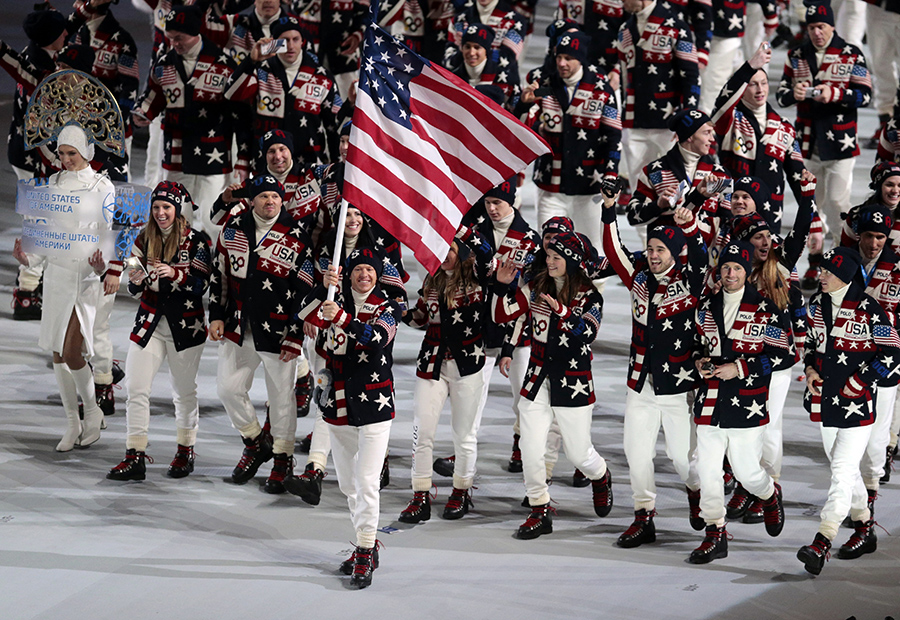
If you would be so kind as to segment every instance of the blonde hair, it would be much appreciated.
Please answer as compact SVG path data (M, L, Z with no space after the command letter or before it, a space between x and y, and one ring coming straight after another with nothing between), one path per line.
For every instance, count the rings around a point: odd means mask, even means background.
M771 248L765 260L752 268L750 280L763 292L764 296L774 302L780 310L786 309L790 301L789 290L789 282L779 268L780 261L779 252Z

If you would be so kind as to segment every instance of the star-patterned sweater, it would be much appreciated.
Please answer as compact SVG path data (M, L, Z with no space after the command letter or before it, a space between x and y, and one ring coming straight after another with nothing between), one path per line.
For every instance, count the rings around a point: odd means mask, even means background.
M210 283L209 312L210 321L221 320L225 322L225 337L238 345L242 344L246 329L250 328L256 350L278 354L283 350L300 354L303 338L301 323L296 317L298 305L313 287L314 282L311 244L302 229L284 208L268 233L257 244L256 237L256 223L250 208L231 216L225 223L217 239L213 272Z
M666 129L669 117L677 110L684 107L697 107L700 94L700 83L698 57L689 26L664 2L657 2L648 19L643 32L637 32L637 18L633 15L619 28L617 44L619 64L616 70L620 72L625 95L623 123L624 128Z
M291 9L298 17L305 30L304 37L308 39L316 53L335 75L356 71L359 64L359 52L352 55L341 54L340 51L344 41L352 35L362 41L362 35L368 12L368 3L357 0L292 0Z
M580 82L576 85L570 100L565 82L554 72L541 78L541 86L552 88L552 93L530 104L519 103L515 112L526 125L537 131L542 127L542 134L552 151L538 158L534 166L534 183L543 190L571 195L591 195L599 193L604 176L617 177L621 150L621 137L622 125L616 105L615 95L605 76L585 69ZM527 80L530 84L536 77L531 73Z
M619 29L627 18L622 0L568 0L559 3L555 19L569 19L579 24L582 30L591 36L590 45L587 57L587 69L609 73L618 63L618 53L616 47L616 42Z
M766 104L765 126L761 127L753 111L740 100L756 72L748 63L744 63L727 82L716 101L712 116L719 145L719 158L725 170L735 179L746 176L753 176L762 180L771 191L770 198L756 208L768 221L773 233L780 234L783 205L785 176L799 205L805 209L809 203L814 201L815 185L810 189L802 184L802 174L805 169L799 142L793 125L775 112L771 105Z
M683 265L678 259L667 273L656 275L651 272L645 257L631 254L621 241L616 220L615 209L604 208L603 248L608 260L631 293L632 332L627 379L628 387L640 393L646 380L650 380L655 394L662 395L683 393L694 389L699 381L692 355L695 326L694 319L706 272L706 249L699 232L696 217L682 227L687 241L687 260Z
M4 42L0 41L0 65L16 82L14 102L8 140L8 160L11 165L34 173L34 177L46 177L51 173L43 166L44 161L38 149L26 150L24 144L25 121L27 108L31 95L42 80L56 70L55 60L44 49L31 42L22 53L17 52Z
M896 385L899 375L897 367L900 362L900 339L882 307L856 282L851 282L836 316L833 315L831 296L820 291L810 299L808 308L809 324L804 362L805 366L814 368L823 379L820 395L813 395L807 387L804 396L804 405L812 421L819 422L828 427L849 428L872 424L875 419L875 385ZM860 396L849 399L840 393L845 386Z
M204 343L207 335L203 302L203 296L208 287L212 266L212 251L210 238L204 232L188 229L172 260L168 263L175 271L175 278L158 278L154 270L139 286L129 281L128 288L130 295L141 298L130 339L142 347L146 346L163 316L168 323L176 350L181 351ZM145 258L144 237L140 235L132 248L132 256L141 259Z
M456 362L460 376L466 376L482 371L485 361L485 344L484 340L485 324L490 309L486 303L486 292L493 274L493 254L489 245L477 231L463 228L456 236L462 237L475 255L474 271L476 283L466 291L457 291L448 305L433 287L426 293L421 288L416 305L402 318L409 325L426 330L417 359L416 374L420 378L440 380L443 361L451 358Z
M591 368L592 355L591 344L597 336L602 318L603 298L592 285L579 290L568 305L562 305L559 313L553 312L532 288L533 281L521 287L510 286L505 294L499 297L494 310L494 318L497 323L526 322L530 325L532 336L531 352L520 395L533 401L545 380L549 391L551 407L581 407L593 404L596 400Z
M461 53L462 37L469 25L483 23L493 29L495 34L489 59L497 62L503 70L518 73L518 59L523 51L525 33L527 26L525 19L505 0L499 0L492 13L482 21L475 0L467 0L456 14L448 29L447 43L444 55L444 66L455 66L460 63L454 58Z
M284 64L276 57L256 63L249 56L241 63L229 81L225 96L234 101L248 102L254 106L253 123L253 138L250 148L250 160L258 159L260 139L270 130L281 129L292 133L294 141L294 160L306 168L338 159L338 145L339 137L336 124L336 116L341 104L332 74L319 64L318 57L304 50L294 79L289 78Z
M498 246L495 242L493 222L483 209L476 205L467 215L466 219L472 219L474 227L484 238L490 247L495 265L503 260L510 260L525 269L533 262L537 248L537 236L518 210L514 210L514 217ZM530 345L530 334L526 325L514 324L498 325L489 313L485 325L485 345L488 349L501 347L500 357L511 357L515 348ZM487 292L487 307L493 308L495 301L494 286L496 278L492 278L491 286ZM517 325L522 330L515 330Z
M869 105L872 93L872 85L864 55L858 47L847 43L835 33L826 49L821 67L817 64L816 49L808 39L789 52L782 78L776 93L777 102L783 107L797 104L797 119L795 126L800 134L802 156L808 159L815 153L823 161L845 159L859 155L857 117L857 109ZM793 92L794 85L803 81L810 82L812 87L821 89L828 99L828 103L820 103L808 98L797 102Z
M319 310L328 290L319 284L304 300L299 318L319 328L325 344L324 355L327 369L332 373L327 399L321 407L322 415L326 422L336 425L362 426L389 420L394 418L392 350L400 312L399 307L376 286L369 293L357 315L352 294L339 293L336 299L341 308L333 321L326 321Z
M680 206L690 208L696 215L702 211L714 216L725 217L730 213L730 195L718 194L707 198L700 193L697 187L706 176L713 174L720 177L729 178L727 174L711 155L700 156L693 177L688 180L683 156L677 143L662 157L645 166L639 175L637 187L628 205L627 211L628 221L632 226L658 224L673 225L674 208ZM659 207L659 196L668 188L676 189L682 180L688 181L693 189L689 189L673 207Z
M725 289L701 300L696 320L696 332L693 345L693 360L708 356L716 366L733 362L738 365L738 375L730 380L722 380L718 378L704 379L699 386L694 404L694 417L696 424L711 425L723 428L747 428L768 424L768 392L772 372L790 367L794 359L787 337L786 315L748 283L744 288L733 325L727 332L724 328Z
M155 63L145 91L135 105L150 120L163 113L164 148L163 169L204 176L231 172L232 118L231 104L224 97L226 83L234 69L234 61L220 48L204 38L196 65L191 74L187 75L182 57L171 49Z

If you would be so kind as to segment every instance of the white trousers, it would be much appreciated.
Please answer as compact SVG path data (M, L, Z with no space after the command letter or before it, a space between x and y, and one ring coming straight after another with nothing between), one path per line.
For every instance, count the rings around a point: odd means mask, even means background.
M380 475L384 458L388 445L392 421L388 420L359 427L328 425L327 433L330 433L334 464L340 489L346 497L357 539L356 545L363 548L371 548L375 546L380 509Z
M466 376L460 376L455 360L444 360L441 367L441 379L435 380L417 377L414 396L412 486L414 491L429 491L432 485L432 476L434 439L442 408L449 397L451 410L451 427L455 457L453 487L461 489L471 488L475 474L477 451L477 429L478 405L483 393L484 374L479 372Z
M872 74L874 107L879 115L892 115L895 97L898 86L898 69L900 69L900 39L897 35L900 30L900 15L873 4L866 4L866 31L870 57L877 60L868 66Z
M177 351L165 318L162 318L146 346L142 347L131 341L126 360L126 372L128 395L126 405L126 423L127 429L126 448L146 451L150 421L150 397L153 380L164 360L168 363L175 410L175 422L178 444L192 447L195 443L199 420L196 378L205 342L181 351Z
M539 230L547 220L556 216L566 216L571 218L577 232L586 235L597 248L602 247L602 228L601 215L602 205L595 204L592 200L593 196L568 195L557 192L550 192L537 188L537 197L536 201L538 225Z
M865 17L867 4L862 0L832 0L831 4L835 17L835 29L846 42L861 48L863 44L862 42L866 27Z
M740 39L743 61L749 60L765 38L765 34L764 17L761 4L754 2L747 2L746 6L744 24L744 36Z
M230 180L231 175L222 174L210 175L200 175L188 174L178 171L163 170L165 179L178 182L185 186L197 207L197 211L193 212L188 208L182 213L192 227L205 232L215 241L221 228L211 223L210 216L213 204L224 190Z
M853 170L857 157L838 160L822 161L815 154L809 159L804 160L806 167L817 177L816 200L820 214L836 245L839 239L842 225L841 213L845 213L850 209L851 193L853 178Z
M826 455L831 463L831 477L827 500L821 512L820 532L831 540L836 537L839 525L849 513L852 519L866 521L871 517L867 505L868 498L860 473L860 463L869 441L872 426L845 428L826 427L820 423L820 430Z
M898 434L900 434L900 401L895 403L890 430L890 441L889 446L893 448L898 445Z
M512 393L512 408L515 418L513 428L514 434L519 434L519 403L521 399L521 389L524 383L524 377L527 370L530 353L530 347L516 347L513 352L508 379ZM485 364L483 371L484 377L484 386L481 400L479 404L478 423L479 427L481 418L487 399L491 380L495 367L495 361L499 356L500 349L487 349Z
M723 459L727 455L735 476L742 484L747 491L763 500L769 499L774 492L774 482L760 464L765 426L746 428L724 428L708 425L697 425L697 469L700 477L701 497L700 501L701 517L709 524L714 524L721 527L725 522L725 508L723 478Z
M666 153L671 148L675 141L675 134L667 129L655 129L627 128L623 131L623 152L625 167L629 180L632 195L637 187L639 177L643 168Z
M645 509L651 511L655 508L656 492L654 461L659 432L661 425L665 435L666 454L673 464L679 476L691 490L699 490L700 483L695 464L692 460L696 446L696 430L691 409L693 392L671 395L656 395L646 380L641 392L627 388L624 422L624 451L628 463L635 510Z
M552 407L546 379L539 389L533 401L524 397L520 403L520 423L521 433L520 442L526 491L531 506L547 504L550 500L546 478L546 468L544 457L549 430L554 418L558 423L563 445L567 458L591 480L597 480L603 477L607 470L606 461L596 452L591 439L591 417L593 405L578 407Z
M293 454L296 426L296 401L293 391L296 361L281 362L277 353L259 352L255 348L249 328L240 347L227 339L219 346L217 381L218 395L234 427L246 438L254 438L259 435L261 429L254 406L249 396L255 370L262 363L265 378L269 407L269 413L275 453Z
M791 368L773 372L770 380L768 406L769 410L769 422L764 426L765 430L763 437L762 460L762 465L776 483L780 480L783 458L783 417L784 407L792 379Z
M112 380L113 346L110 331L110 317L115 302L116 294L106 295L101 292L97 305L93 329L93 338L94 354L91 359L91 364L95 382L102 385L111 384Z
M890 387L877 387L876 418L874 424L870 425L871 433L866 450L861 460L861 474L863 483L867 489L879 490L880 479L884 474L884 468L886 449L890 442L890 432L898 386Z
M722 37L714 35L711 39L710 46L709 62L707 66L700 69L701 85L701 94L699 104L699 108L705 112L710 113L722 88L734 72L734 63L736 55L741 46L741 38L735 37Z
M163 132L161 126L161 122L162 116L157 116L148 127L149 135L144 175L144 184L153 189L162 179L163 170L161 164L162 158Z
M331 436L329 430L333 425L328 424L324 419L320 408L317 403L315 406L316 412L313 427L309 453L307 463L313 463L316 468L322 471L326 469L328 456L331 451ZM312 371L314 377L325 367L326 363L325 359L315 352L314 347L311 354L312 360Z

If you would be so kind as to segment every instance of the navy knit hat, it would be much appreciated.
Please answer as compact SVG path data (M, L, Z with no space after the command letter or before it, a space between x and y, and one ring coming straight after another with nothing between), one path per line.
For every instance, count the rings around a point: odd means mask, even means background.
M586 64L588 50L590 45L591 37L585 33L579 32L565 32L560 36L556 46L555 52L557 56L561 54L566 54L577 60L582 64Z
M289 31L296 31L302 34L303 30L299 21L296 17L289 15L284 15L276 22L270 26L270 32L273 39L281 38L282 33Z
M835 275L838 279L845 283L850 283L860 271L862 263L862 257L856 249L841 246L824 253L820 267L829 271Z
M585 244L585 238L573 232L564 231L557 234L548 246L548 250L552 250L556 252L565 259L567 268L567 273L572 273L579 269L586 270L585 263L592 258L590 250Z
M648 241L652 239L656 239L662 242L669 250L673 257L679 256L686 243L684 235L680 228L672 226L664 226L660 225L653 228L648 231L647 236Z
M477 24L473 23L468 26L464 32L461 41L462 45L469 43L474 43L489 51L495 38L495 31L489 26L479 23Z
M877 164L873 167L870 173L870 181L869 188L876 191L880 191L882 185L886 179L892 176L900 176L900 165L894 162L885 161Z
M198 6L190 5L192 6L174 6L166 16L165 21L165 31L180 32L192 36L196 36L200 35L204 14Z
M734 181L733 191L743 191L750 195L758 209L762 207L763 203L770 199L771 195L768 186L760 179L756 177L745 176Z
M67 28L67 19L63 14L55 10L41 10L29 13L26 17L23 23L24 30L29 39L40 47L45 47L56 41L59 37Z
M754 255L755 249L752 245L744 241L736 240L731 240L725 247L719 256L718 263L720 269L726 262L732 262L741 265L747 274L751 273L752 265L752 260Z
M491 197L503 200L510 205L514 203L516 194L517 184L517 177L512 177L485 193L485 198Z
M555 42L558 36L566 31L574 29L581 30L581 25L575 21L570 19L557 19L548 25L545 31L547 37L549 38L551 42Z
M279 129L267 131L260 139L260 153L265 155L270 147L274 144L284 144L291 151L292 155L294 150L293 136L290 132Z
M756 234L761 231L766 230L771 231L768 221L759 212L753 212L743 215L734 217L732 221L732 237L741 241L748 241Z
M679 143L686 141L692 136L705 124L711 121L710 117L702 111L697 109L683 109L675 114L669 119L668 124L669 129L676 133L677 137Z
M835 25L835 20L834 13L829 0L804 0L803 4L806 8L805 14L806 24L823 23L833 26Z
M349 137L352 127L352 120L348 120L341 126L339 134L341 136L345 136Z
M285 192L283 185L273 176L269 175L263 175L254 178L248 182L248 186L251 200L263 192L273 191L278 193L283 200Z
M348 277L354 268L361 264L366 264L371 266L375 270L378 277L380 278L383 271L384 257L376 250L372 248L360 248L353 251L347 258L344 272Z
M548 219L544 224L542 228L542 236L550 233L569 232L574 232L574 225L571 219L565 216L555 216Z
M506 97L504 92L500 87L493 84L477 84L475 89L497 104L502 106L505 102Z
M856 233L861 235L864 232L881 233L889 236L892 230L893 224L893 219L889 208L881 204L870 204L862 207L858 212L853 219L853 228Z
M151 204L158 200L164 201L173 205L176 210L176 215L181 215L186 207L193 207L193 203L190 195L188 191L181 183L175 181L165 180L158 183L152 194Z
M71 68L85 73L91 76L95 57L94 50L88 46L70 44L61 50L57 56L56 62L64 64Z

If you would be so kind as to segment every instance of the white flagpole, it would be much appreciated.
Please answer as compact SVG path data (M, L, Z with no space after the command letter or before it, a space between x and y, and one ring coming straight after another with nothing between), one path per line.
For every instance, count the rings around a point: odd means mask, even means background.
M347 201L342 198L341 203L338 220L336 227L336 238L331 260L331 264L336 265L340 268L341 264L340 258L342 250L345 224L347 208ZM328 287L327 296L327 301L334 301L336 293L336 286L332 285Z

